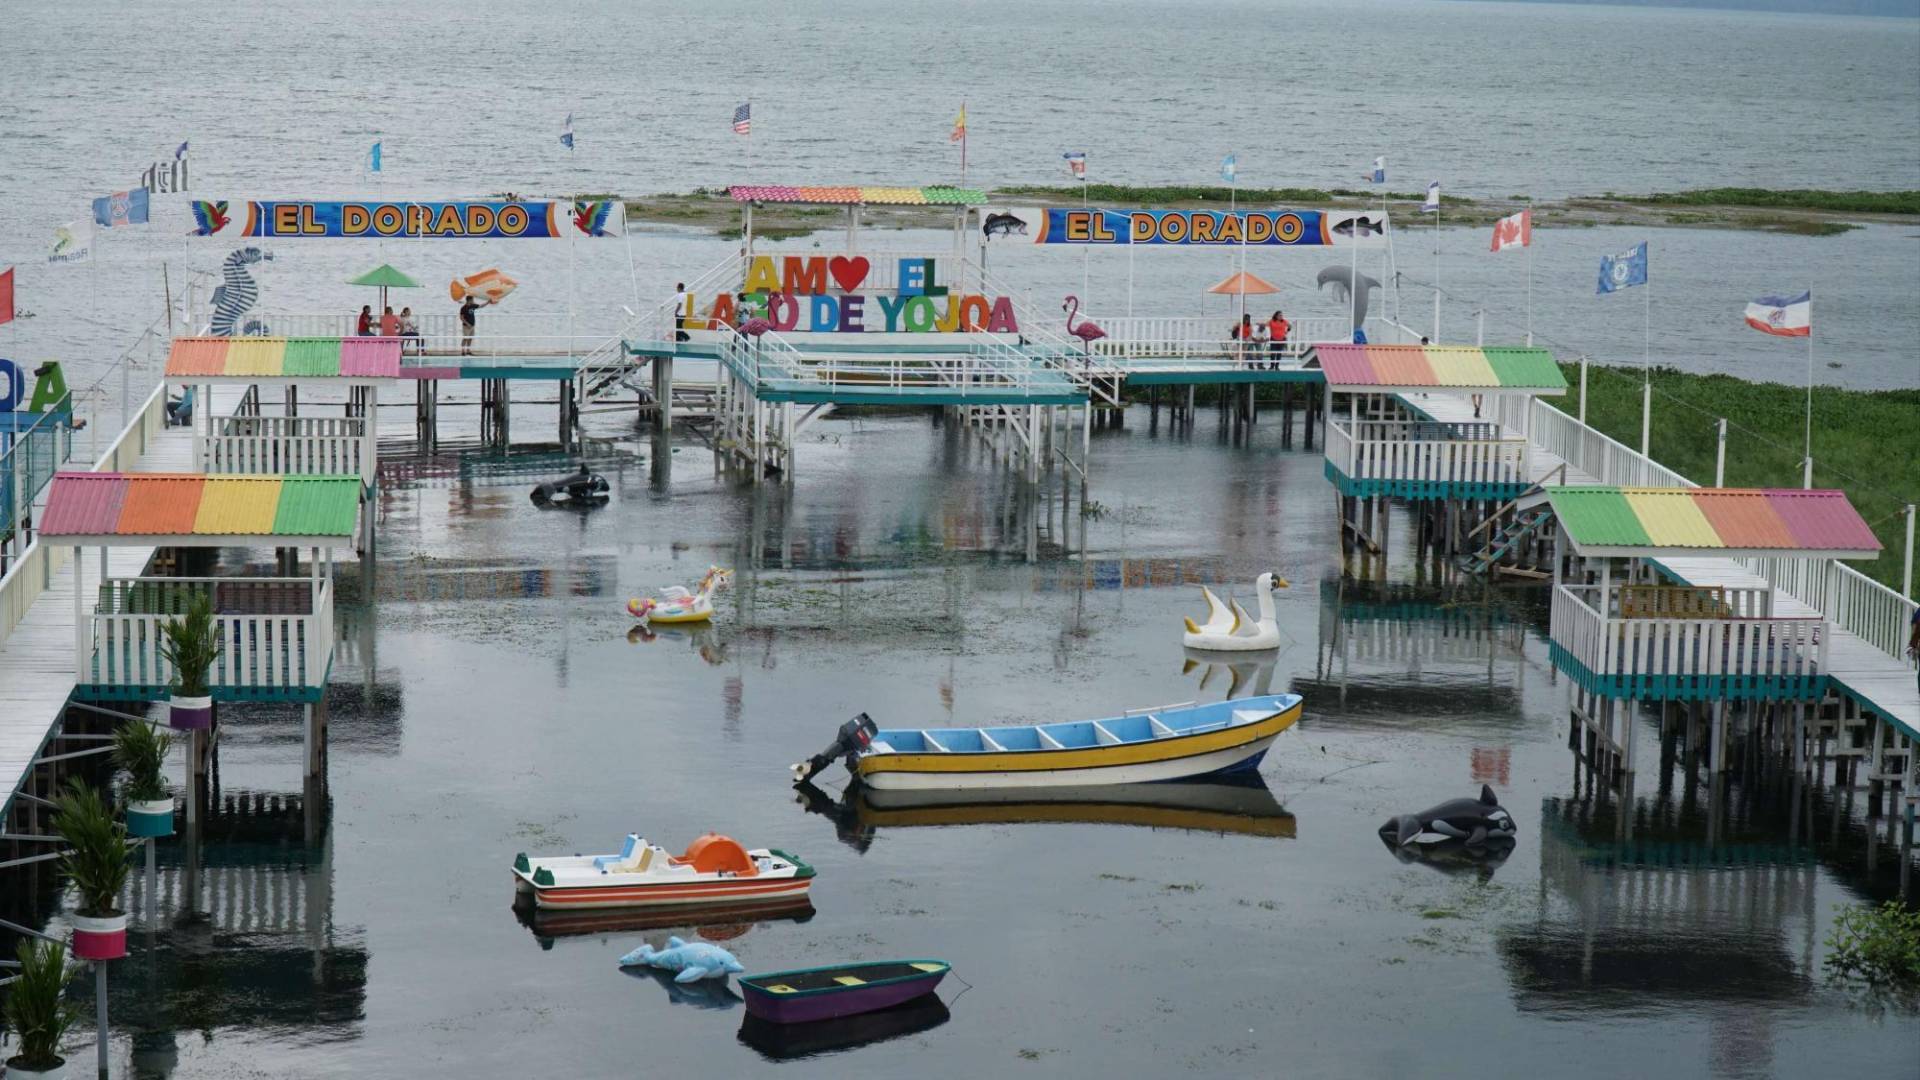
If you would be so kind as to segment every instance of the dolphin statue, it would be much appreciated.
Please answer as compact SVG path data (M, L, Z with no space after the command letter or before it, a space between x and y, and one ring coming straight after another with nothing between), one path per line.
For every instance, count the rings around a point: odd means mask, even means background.
M1361 273L1356 278L1351 267L1335 265L1323 268L1316 276L1317 287L1323 288L1330 284L1334 286L1336 299L1341 302L1354 301L1354 322L1365 323L1371 291L1380 288L1381 281ZM1359 281L1357 301L1354 295L1356 291L1353 283Z
M619 959L622 967L642 964L676 972L675 983L687 983L706 978L725 978L727 974L744 972L744 968L729 951L705 942L687 943L677 936L669 936L665 949L655 950L651 944L645 944Z
M1470 849L1489 846L1490 842L1511 839L1516 831L1515 823L1506 809L1500 806L1491 787L1483 784L1479 798L1449 800L1416 814L1400 815L1390 819L1380 827L1379 834L1393 847L1404 848L1412 844L1443 844L1453 840Z

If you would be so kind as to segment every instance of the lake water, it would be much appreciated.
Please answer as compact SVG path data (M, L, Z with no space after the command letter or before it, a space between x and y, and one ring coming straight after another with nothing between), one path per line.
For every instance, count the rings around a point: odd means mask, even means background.
M957 156L945 134L962 97L971 115L970 181L987 184L1065 182L1061 151L1086 149L1096 181L1214 184L1221 155L1234 151L1247 186L1355 186L1376 153L1389 155L1390 188L1418 191L1430 177L1467 195L1635 192L1731 184L1883 189L1920 187L1920 21L1705 11L1396 0L1279 2L885 4L862 0L826 8L745 0L718 15L707 5L585 3L476 18L465 8L353 0L317 14L282 5L236 17L222 4L28 5L13 14L0 54L0 263L20 263L19 304L37 315L0 331L0 354L68 361L84 386L161 313L163 262L177 291L190 272L212 275L233 243L189 240L183 196L163 196L155 226L101 234L94 264L47 267L52 227L87 215L87 199L134 184L146 164L190 139L197 197L482 195L500 191L681 191L742 181L920 183L957 179ZM1653 236L1652 354L1656 362L1794 383L1806 377L1796 344L1758 338L1738 318L1744 301L1772 291L1815 291L1819 380L1863 389L1920 385L1920 311L1911 301L1920 259L1911 227L1876 227L1832 238L1628 229L1542 230L1534 258L1534 328L1562 352L1637 364L1643 355L1641 295L1593 296L1596 259ZM613 328L635 293L652 301L719 260L731 245L662 231L578 249L509 242L279 243L261 273L262 305L283 310L353 310L372 296L338 283L376 261L395 260L429 287L394 299L440 309L441 281L497 264L524 281L512 311L573 311L580 326ZM1488 255L1484 229L1442 231L1443 340L1472 340L1484 305L1489 340L1513 340L1525 327L1524 258ZM1192 314L1228 258L1159 253L1137 260L1135 311ZM1051 307L1083 279L1078 255L1022 251L995 264ZM1413 323L1430 321L1431 239L1419 223L1403 222L1395 260ZM1251 268L1292 288L1280 299L1300 311L1334 304L1306 295L1317 261L1256 253ZM1115 315L1128 307L1123 253L1101 252L1090 271L1089 311ZM749 97L756 111L751 141L730 133L731 108ZM557 136L571 111L579 149L568 155ZM383 172L365 172L366 149L384 143Z
M116 969L117 1055L156 1076L506 1076L562 1061L573 1075L745 1076L809 1046L741 1042L743 1007L719 987L684 993L615 967L622 953L673 932L717 940L755 971L895 954L951 958L947 1009L854 1050L781 1063L781 1075L1216 1075L1524 1077L1556 1072L1676 1076L1902 1075L1913 1063L1911 1018L1883 1016L1823 982L1824 938L1836 905L1898 894L1900 857L1854 823L1860 800L1799 790L1747 752L1720 798L1661 760L1652 726L1630 832L1566 747L1565 685L1551 674L1536 593L1448 594L1415 584L1403 541L1387 587L1340 582L1330 494L1317 452L1282 447L1276 411L1240 439L1204 410L1191 434L1175 434L1137 410L1128 428L1096 433L1094 517L1054 481L1026 489L974 441L919 417L832 419L810 430L793 490L716 481L707 453L690 440L658 470L648 439L615 442L599 454L615 501L591 515L535 510L527 486L563 466L537 449L386 456L373 565L344 568L331 704L330 819L302 820L298 717L265 707L226 709L197 917L185 918L177 842L169 842L166 926ZM904 809L845 802L837 765L808 803L784 773L859 710L887 723L980 723L1096 716L1147 704L1262 692L1302 692L1306 717L1276 743L1250 788L1187 787L1090 805ZM810 917L678 926L524 924L511 907L513 854L612 850L629 829L676 848L709 828L795 852L819 868ZM1518 820L1518 848L1497 867L1401 864L1374 833L1388 817L1475 792L1490 783ZM1250 603L1248 582L1267 569L1291 579L1277 606L1288 641L1268 668L1212 669L1178 643L1203 581ZM737 568L711 630L646 637L622 611L627 596L698 577L712 562ZM529 405L515 411L524 438L552 421Z

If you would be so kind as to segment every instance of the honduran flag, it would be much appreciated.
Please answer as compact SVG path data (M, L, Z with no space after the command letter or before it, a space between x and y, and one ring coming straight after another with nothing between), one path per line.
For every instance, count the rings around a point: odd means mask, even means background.
M1745 322L1755 329L1770 335L1804 337L1811 334L1811 307L1810 290L1793 297L1767 296L1759 298L1748 304L1745 311Z

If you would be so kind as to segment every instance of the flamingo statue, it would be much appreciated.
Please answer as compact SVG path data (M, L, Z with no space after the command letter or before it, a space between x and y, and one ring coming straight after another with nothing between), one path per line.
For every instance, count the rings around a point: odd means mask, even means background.
M1077 296L1068 295L1062 309L1067 312L1067 330L1069 334L1080 339L1083 344L1083 353L1088 356L1090 364L1090 348L1091 342L1107 337L1107 333L1094 322L1083 318L1077 326L1073 322L1079 312L1080 302Z
M759 338L773 328L773 324L767 319L760 317L754 317L747 320L740 328L740 333L750 337Z

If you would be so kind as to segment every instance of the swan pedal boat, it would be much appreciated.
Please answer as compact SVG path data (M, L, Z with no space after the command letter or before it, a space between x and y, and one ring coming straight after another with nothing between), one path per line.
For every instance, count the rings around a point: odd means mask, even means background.
M1302 697L1282 693L1199 705L1191 703L1136 710L1101 720L977 728L879 729L856 755L857 778L875 790L965 790L1123 784L1169 781L1254 770L1275 738L1301 717Z
M635 834L629 834L620 854L532 857L519 853L512 869L518 895L530 895L538 909L568 910L669 905L696 907L743 903L757 904L807 896L815 870L801 859L779 849L745 849L731 838L715 834L702 835L679 857Z
M1263 573L1256 579L1255 592L1259 614L1257 619L1251 615L1234 599L1224 603L1209 589L1202 585L1202 593L1208 608L1206 621L1198 624L1186 618L1182 644L1188 648L1211 652L1234 651L1257 651L1277 648L1281 641L1272 594L1274 590L1290 587L1285 579L1274 573Z

